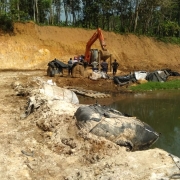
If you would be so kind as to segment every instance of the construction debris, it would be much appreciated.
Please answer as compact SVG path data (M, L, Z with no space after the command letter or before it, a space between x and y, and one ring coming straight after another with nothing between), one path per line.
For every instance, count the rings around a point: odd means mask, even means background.
M71 86L65 86L64 88L68 89L80 95L89 97L94 98L108 98L112 96L109 94L98 92L99 91L87 90L82 88Z

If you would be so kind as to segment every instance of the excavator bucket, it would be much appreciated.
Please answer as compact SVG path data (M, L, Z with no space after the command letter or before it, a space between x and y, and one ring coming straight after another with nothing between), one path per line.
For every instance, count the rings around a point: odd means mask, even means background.
M100 50L99 53L100 51L100 59L103 60L107 60L111 55L108 51L104 51Z

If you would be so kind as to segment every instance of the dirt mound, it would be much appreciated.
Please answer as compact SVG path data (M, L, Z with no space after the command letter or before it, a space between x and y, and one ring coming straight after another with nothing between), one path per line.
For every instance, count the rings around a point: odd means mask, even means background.
M79 28L60 27L46 26L38 26L32 22L27 23L15 23L14 28L14 35L4 35L0 36L0 62L1 60L0 69L46 69L49 61L55 58L59 59L67 63L68 59L77 55L86 53L85 52L86 43L94 33L96 30L87 30ZM103 31L104 36L108 51L111 53L113 58L116 58L120 65L119 69L123 72L128 72L138 70L146 70L146 71L159 69L166 68L170 68L174 71L178 71L178 68L180 64L180 47L175 45L161 43L156 41L151 38L140 36L130 35L121 35L110 32ZM93 49L101 49L100 44L97 40L92 46Z

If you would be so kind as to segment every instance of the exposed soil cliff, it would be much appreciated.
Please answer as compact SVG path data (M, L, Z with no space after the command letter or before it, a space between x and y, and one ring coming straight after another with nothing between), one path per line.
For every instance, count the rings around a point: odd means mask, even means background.
M34 22L30 22L25 24L21 23L16 23L14 26L14 35L0 35L0 69L46 69L48 62L56 57L57 58L65 62L71 57L74 57L75 55L84 54L87 41L88 41L93 34L94 34L95 30L87 30L79 28L73 28L46 26L39 26L33 23ZM128 72L138 70L147 70L145 71L160 69L165 68L169 68L175 71L179 71L180 61L180 47L176 45L166 44L153 40L153 39L141 36L138 37L134 35L122 35L116 34L112 32L107 32L103 31L104 36L108 51L112 54L112 57L117 59L120 64L119 70L124 72ZM97 40L92 46L92 48L101 49L100 44Z

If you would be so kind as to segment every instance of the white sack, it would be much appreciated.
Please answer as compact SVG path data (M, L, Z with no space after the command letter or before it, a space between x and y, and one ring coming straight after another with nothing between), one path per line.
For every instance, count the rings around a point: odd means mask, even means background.
M147 72L145 71L136 71L135 74L135 78L138 80L142 79L140 80L145 80L147 75Z
M90 75L90 79L95 80L100 79L101 78L101 74L98 72L93 71L91 77Z
M98 71L93 71L91 77L90 75L90 79L95 80L102 78L107 79L108 77L106 73Z
M63 100L63 101L75 104L79 104L79 100L76 94L72 91L67 89L61 88L57 86L53 86L48 84L43 84L43 88L41 90L40 88L40 93L43 94L48 97L52 99Z

